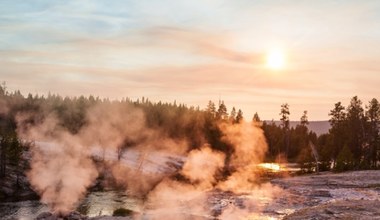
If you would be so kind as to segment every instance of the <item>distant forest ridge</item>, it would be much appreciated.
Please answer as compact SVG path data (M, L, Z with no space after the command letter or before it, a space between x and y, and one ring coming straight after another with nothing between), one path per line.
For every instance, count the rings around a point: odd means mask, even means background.
M326 134L329 133L329 129L331 128L330 122L326 120L327 121L309 121L308 127L309 129L310 130L314 132L319 136L322 134ZM290 121L290 127L294 128L301 123L299 122L301 121ZM276 121L273 121L277 126L280 126L282 122L280 121L274 120ZM265 120L266 123L271 123L272 121L273 120Z

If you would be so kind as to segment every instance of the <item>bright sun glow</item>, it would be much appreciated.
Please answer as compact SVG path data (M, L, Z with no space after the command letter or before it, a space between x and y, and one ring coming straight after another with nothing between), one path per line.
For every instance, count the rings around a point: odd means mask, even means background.
M285 64L285 59L284 54L281 50L275 49L277 50L271 50L267 55L267 61L266 59L267 66L268 68L276 70L283 69L283 68Z

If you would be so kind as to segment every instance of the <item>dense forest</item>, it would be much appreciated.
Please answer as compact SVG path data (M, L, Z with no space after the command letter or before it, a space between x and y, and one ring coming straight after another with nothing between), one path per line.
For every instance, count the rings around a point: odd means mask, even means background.
M20 167L16 170L27 169L23 160L23 154L28 151L29 140L23 140L17 136L17 117L21 114L33 115L30 122L32 124L44 119L45 115L53 114L58 118L61 126L74 134L79 131L82 126L86 125L86 111L95 105L102 104L107 106L118 105L131 106L142 110L146 119L145 123L147 127L157 129L169 137L176 139L186 139L189 145L189 150L200 147L207 142L214 150L225 152L227 161L231 151L230 143L223 140L221 131L218 124L222 122L227 123L239 123L244 120L262 128L266 137L269 147L266 157L266 161L288 162L298 162L307 171L312 171L315 166L315 157L318 157L320 169L341 171L356 169L379 169L380 149L379 125L380 117L380 103L374 98L363 109L363 104L358 97L354 96L346 108L339 101L329 113L331 128L328 134L317 135L308 129L308 119L306 110L300 117L300 124L295 127L289 127L290 106L285 103L279 109L280 126L275 123L261 120L257 112L252 119L244 118L243 111L234 107L229 111L225 103L221 100L217 105L212 101L208 102L206 109L201 109L197 107L189 107L183 104L174 103L152 102L144 97L136 100L126 99L115 101L91 96L87 97L63 97L59 95L50 94L46 96L32 95L23 96L20 91L8 92L4 83L0 88L0 175L5 176L7 166ZM130 141L126 140L121 148L125 148L135 145Z
M294 128L289 128L289 106L285 104L281 106L280 118L282 123L279 127L274 123L263 123L263 127L269 146L268 158L273 158L283 154L287 160L300 163L305 169L310 171L313 167L313 145L315 148L321 170L328 170L332 169L337 171L365 169L379 169L380 149L379 129L380 121L380 105L377 99L373 98L363 109L363 102L356 96L354 96L347 107L344 107L341 102L336 103L333 109L329 112L331 128L328 133L318 136L314 133L308 130L307 125L308 123L306 110L300 119L301 123Z

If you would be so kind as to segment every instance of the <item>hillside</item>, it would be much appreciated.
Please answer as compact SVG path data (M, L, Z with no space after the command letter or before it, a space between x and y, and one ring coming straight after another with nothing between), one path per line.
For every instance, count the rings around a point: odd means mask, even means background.
M330 128L331 127L329 122L327 121L309 121L309 123L308 127L311 131L315 132L318 136L322 134L328 133L328 132ZM300 121L291 121L290 124L291 127L295 127L296 125L300 124ZM281 123L281 121L274 121L276 125L280 125ZM272 121L266 120L267 123L269 123Z

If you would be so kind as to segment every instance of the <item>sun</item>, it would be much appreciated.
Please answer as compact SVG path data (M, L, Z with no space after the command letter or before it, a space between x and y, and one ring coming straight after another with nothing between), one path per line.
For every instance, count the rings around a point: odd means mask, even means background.
M269 69L278 70L283 69L285 65L285 57L283 51L282 51L279 49L273 49L269 51L266 58L266 64Z

